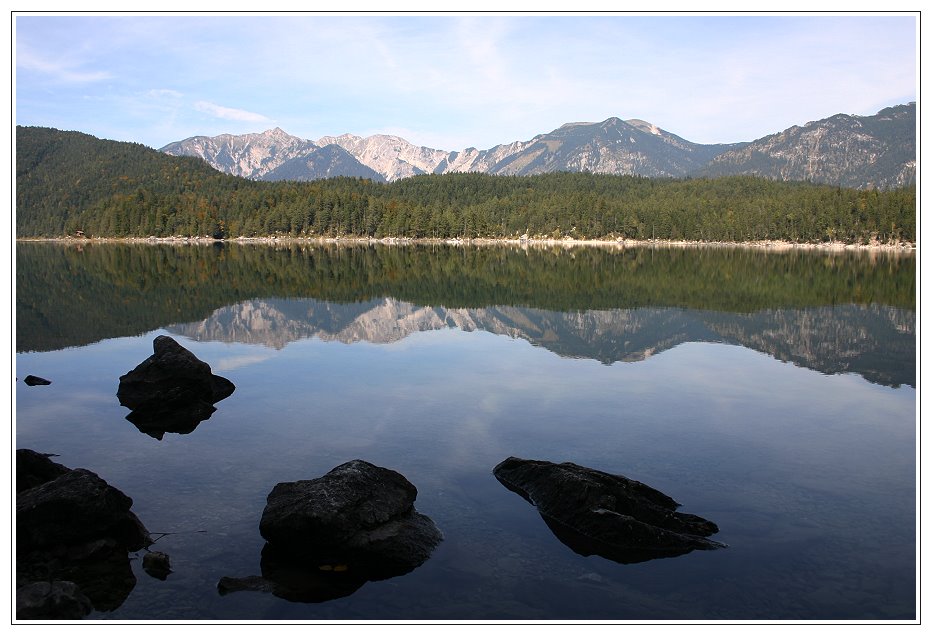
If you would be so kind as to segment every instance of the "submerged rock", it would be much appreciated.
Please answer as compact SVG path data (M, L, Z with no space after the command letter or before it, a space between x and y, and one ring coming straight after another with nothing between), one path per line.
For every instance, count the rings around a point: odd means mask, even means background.
M121 405L129 407L132 411L127 417L140 431L161 440L165 432L190 433L201 422L209 418L216 409L213 405L232 394L236 387L227 379L213 374L209 365L199 359L169 336L162 335L155 338L153 345L154 353L131 371L121 377L117 394Z
M697 549L705 550L721 548L726 545L705 538L719 531L715 523L694 515L676 512L680 504L665 494L637 481L570 463L555 464L550 462L510 457L495 467L492 472L503 485L536 506L543 519L558 538L576 552L586 556L594 554L622 563L634 563L652 559L682 555Z
M84 469L69 469L52 461L45 455L21 448L17 451L16 544L17 608L23 607L23 619L62 618L83 608L90 611L83 599L87 598L94 610L107 611L118 608L134 587L135 581L129 561L129 552L141 549L150 543L148 532L131 510L132 500L92 472Z
M267 542L262 552L262 575L239 578L224 577L217 586L221 594L244 590L265 591L290 600L316 602L349 595L368 581L381 580L407 573L424 563L444 537L431 519L415 510L416 488L399 473L361 460L354 460L338 466L318 479L278 483L269 495L260 523L260 533Z
M162 552L155 551L146 553L143 558L142 566L145 572L151 576L160 580L166 580L168 576L172 571L171 568L169 555Z

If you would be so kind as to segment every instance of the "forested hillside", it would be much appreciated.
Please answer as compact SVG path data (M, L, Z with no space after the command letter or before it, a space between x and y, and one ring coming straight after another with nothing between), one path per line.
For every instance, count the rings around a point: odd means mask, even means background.
M140 145L100 140L80 133L17 126L16 145L16 231L18 237L53 237L82 232L89 236L120 237L171 236L175 235L224 237L281 235L302 236L392 236L418 238L543 236L585 238L620 237L636 239L845 241L915 241L915 188L863 191L803 183L781 183L755 177L674 180L561 172L520 178L469 173L418 176L384 184L362 179L340 178L311 182L258 182L220 174L199 159L169 156Z

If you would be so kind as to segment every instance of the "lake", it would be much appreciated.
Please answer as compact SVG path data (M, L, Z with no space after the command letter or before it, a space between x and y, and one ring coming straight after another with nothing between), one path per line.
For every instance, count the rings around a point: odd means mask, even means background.
M664 620L892 621L917 619L917 451L916 258L912 255L811 251L769 252L740 249L632 249L423 246L27 244L16 245L16 374L47 377L51 386L15 385L15 446L52 454L64 466L90 469L134 500L133 510L151 533L167 533L152 547L170 555L173 573L159 581L131 560L135 583L116 609L91 613L90 620L216 621L359 620L619 621ZM260 574L263 543L258 527L268 493L279 482L313 479L356 457L398 471L417 487L416 509L433 520L445 537L426 562L406 575L368 582L351 594L323 602L292 602L264 592L217 593L219 579ZM553 534L534 507L494 479L492 468L509 456L578 464L642 481L681 502L681 510L716 522L724 548L627 564L577 553ZM137 429L115 397L120 377L151 355L153 338L168 334L237 386L210 417L186 433Z

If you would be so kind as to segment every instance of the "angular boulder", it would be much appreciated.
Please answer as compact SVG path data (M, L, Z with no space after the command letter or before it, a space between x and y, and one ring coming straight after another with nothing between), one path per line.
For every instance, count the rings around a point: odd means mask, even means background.
M417 512L413 506L417 493L416 487L398 472L360 460L354 460L336 467L321 478L277 484L270 493L260 521L260 533L273 549L307 557L319 562L325 561L366 563L392 570L410 570L424 562L442 538L442 534L429 518Z
M430 518L414 510L417 488L398 472L354 459L335 468L321 478L277 484L270 493L260 521L260 533L267 542L262 552L262 576L224 577L217 586L221 594L244 590L266 591L290 600L317 602L349 595L368 581L380 580L407 573L424 563L444 537Z
M59 545L76 545L94 541L102 537L111 538L128 550L137 550L145 547L148 535L138 518L130 510L132 499L110 485L94 473L84 469L74 469L48 482L18 493L16 507L17 550L43 549Z
M85 599L99 612L118 608L136 585L129 559L129 552L139 550L150 544L149 534L137 517L131 512L132 500L92 472L84 469L69 469L50 460L47 456L24 448L17 451L16 552L17 607L23 610L22 618L58 618L89 609Z
M622 563L635 563L657 558L677 556L696 550L720 549L726 545L706 538L719 531L715 523L694 515L677 512L678 503L668 496L640 482L567 462L559 464L550 462L509 457L493 469L493 474L505 487L521 496L536 507L547 525L562 542L578 553L587 556L594 554Z
M216 410L213 405L232 394L236 387L227 379L213 374L209 365L201 360L170 337L162 335L155 338L153 344L154 353L135 368L121 377L117 394L120 404L133 410L127 417L141 431L160 440L165 432L189 433L202 421L207 419Z

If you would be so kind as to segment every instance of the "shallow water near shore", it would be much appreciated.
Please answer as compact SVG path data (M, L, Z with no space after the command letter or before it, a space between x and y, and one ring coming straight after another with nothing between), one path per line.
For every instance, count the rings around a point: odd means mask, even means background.
M739 250L533 250L436 246L326 248L318 246L33 245L17 245L17 377L33 374L52 380L50 386L15 385L16 447L58 454L58 463L92 470L134 499L133 510L152 533L168 533L153 547L171 556L173 573L164 581L149 577L134 559L136 587L117 610L89 615L91 620L703 620L911 620L916 618L916 430L915 257L883 254L754 254ZM263 541L257 529L267 495L277 482L311 479L354 457L399 471L419 489L415 508L435 521L445 538L428 561L407 575L367 583L350 596L322 603L295 603L262 592L217 593L218 579L259 574ZM600 557L577 555L553 534L533 507L494 479L491 468L511 456L579 464L637 479L672 496L684 511L715 521L725 548L625 565ZM238 387L190 434L165 433L161 440L138 431L116 399L117 379L152 353L152 339L167 333Z

